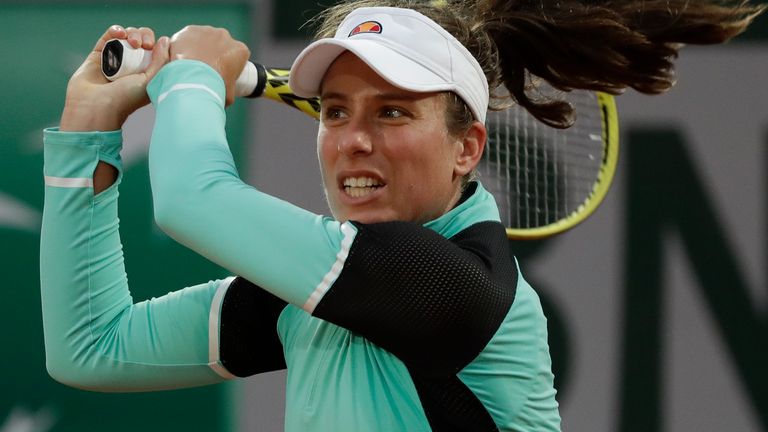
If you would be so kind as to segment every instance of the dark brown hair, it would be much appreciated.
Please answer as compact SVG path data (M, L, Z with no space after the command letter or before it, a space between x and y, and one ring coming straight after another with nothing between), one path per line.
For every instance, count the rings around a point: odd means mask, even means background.
M560 128L569 127L575 120L574 109L566 102L536 96L536 79L542 79L559 90L588 89L619 94L629 87L643 93L654 94L662 93L675 85L674 60L683 44L721 44L744 31L754 18L766 9L766 5L755 5L746 0L443 0L426 1L406 0L354 0L340 3L327 9L314 20L317 25L316 37L332 37L344 17L358 7L400 7L413 9L429 17L455 36L476 58L486 74L491 92L490 110L500 110L517 103L545 124Z

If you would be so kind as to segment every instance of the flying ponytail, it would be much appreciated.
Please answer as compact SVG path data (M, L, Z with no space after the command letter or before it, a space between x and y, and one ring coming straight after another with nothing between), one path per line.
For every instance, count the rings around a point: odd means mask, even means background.
M316 20L318 24L317 37L332 37L336 28L347 14L356 8L382 6L412 8L429 17L455 36L476 58L485 72L492 96L488 109L499 110L517 103L542 122L553 127L566 128L573 124L576 114L567 102L538 95L537 84L541 79L558 90L588 89L619 95L629 87L646 94L657 94L669 90L675 83L674 62L681 47L686 44L710 45L724 43L745 30L757 15L766 10L766 5L755 5L746 0L441 0L429 1L400 0L355 0L344 2L325 10Z

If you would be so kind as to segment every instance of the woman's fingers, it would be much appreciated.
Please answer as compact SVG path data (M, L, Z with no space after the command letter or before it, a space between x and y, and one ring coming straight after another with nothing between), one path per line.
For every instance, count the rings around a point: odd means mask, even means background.
M156 40L154 31L152 29L145 27L140 27L139 31L142 37L142 48L149 50L153 49Z
M125 29L127 36L126 38L129 44L134 48L141 48L147 50L151 50L154 48L155 40L155 35L152 29L145 27L136 28L134 27L129 27Z
M114 39L120 39L127 40L130 45L134 48L141 48L147 50L153 50L155 43L155 33L151 28L145 27L136 28L134 27L124 27L120 25L111 25L105 32L95 45L93 50L100 53L107 41Z
M154 46L151 62L145 71L146 75L146 81L149 82L154 76L169 60L169 46L170 44L168 36L162 36Z
M109 40L116 39L125 39L127 35L126 29L119 25L111 25L105 32L98 40L94 47L93 51L97 52L101 52L104 46Z

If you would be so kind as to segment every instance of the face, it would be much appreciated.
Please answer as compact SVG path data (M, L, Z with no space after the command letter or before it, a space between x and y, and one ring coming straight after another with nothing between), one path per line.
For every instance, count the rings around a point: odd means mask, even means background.
M328 202L335 219L342 221L352 220L368 223L399 220L423 223L438 217L451 209L460 198L460 178L475 166L467 161L464 139L449 135L445 121L446 101L439 93L417 93L397 88L384 80L355 55L345 52L333 63L323 79L321 92L322 112L318 135L318 153Z

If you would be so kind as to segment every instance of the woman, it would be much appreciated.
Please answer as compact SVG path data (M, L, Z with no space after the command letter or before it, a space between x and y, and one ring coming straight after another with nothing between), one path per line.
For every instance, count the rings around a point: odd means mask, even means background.
M629 85L645 91L662 91L671 84L672 42L722 42L742 30L760 9L739 5L682 7L664 27L642 25L644 15L603 1L586 6L578 2L510 2L463 4L365 1L337 6L324 15L320 39L300 54L291 70L291 86L302 96L321 96L322 112L317 142L324 185L334 219L320 217L260 192L239 180L224 136L225 106L232 102L234 82L250 53L223 30L192 26L155 43L151 30L111 27L70 81L60 129L45 131L46 195L41 252L41 276L47 363L51 376L71 386L104 391L138 391L200 385L287 367L286 430L559 430L560 422L547 344L546 324L537 295L524 280L508 246L492 197L471 176L485 145L485 112L515 99L548 125L567 126L573 114L568 106L529 96L529 71L559 86L620 90ZM157 109L150 153L150 170L157 223L175 239L239 276L182 289L150 301L133 304L124 271L117 219L120 128L127 115L147 102L147 93ZM117 37L155 51L147 72L107 84L99 72L98 53L106 40ZM601 42L611 48L595 53L595 45L581 46L610 30L626 39ZM591 57L606 61L598 66L569 65ZM657 2L643 1L651 17L661 12ZM502 81L512 95L497 93ZM565 42L575 45L562 60Z

